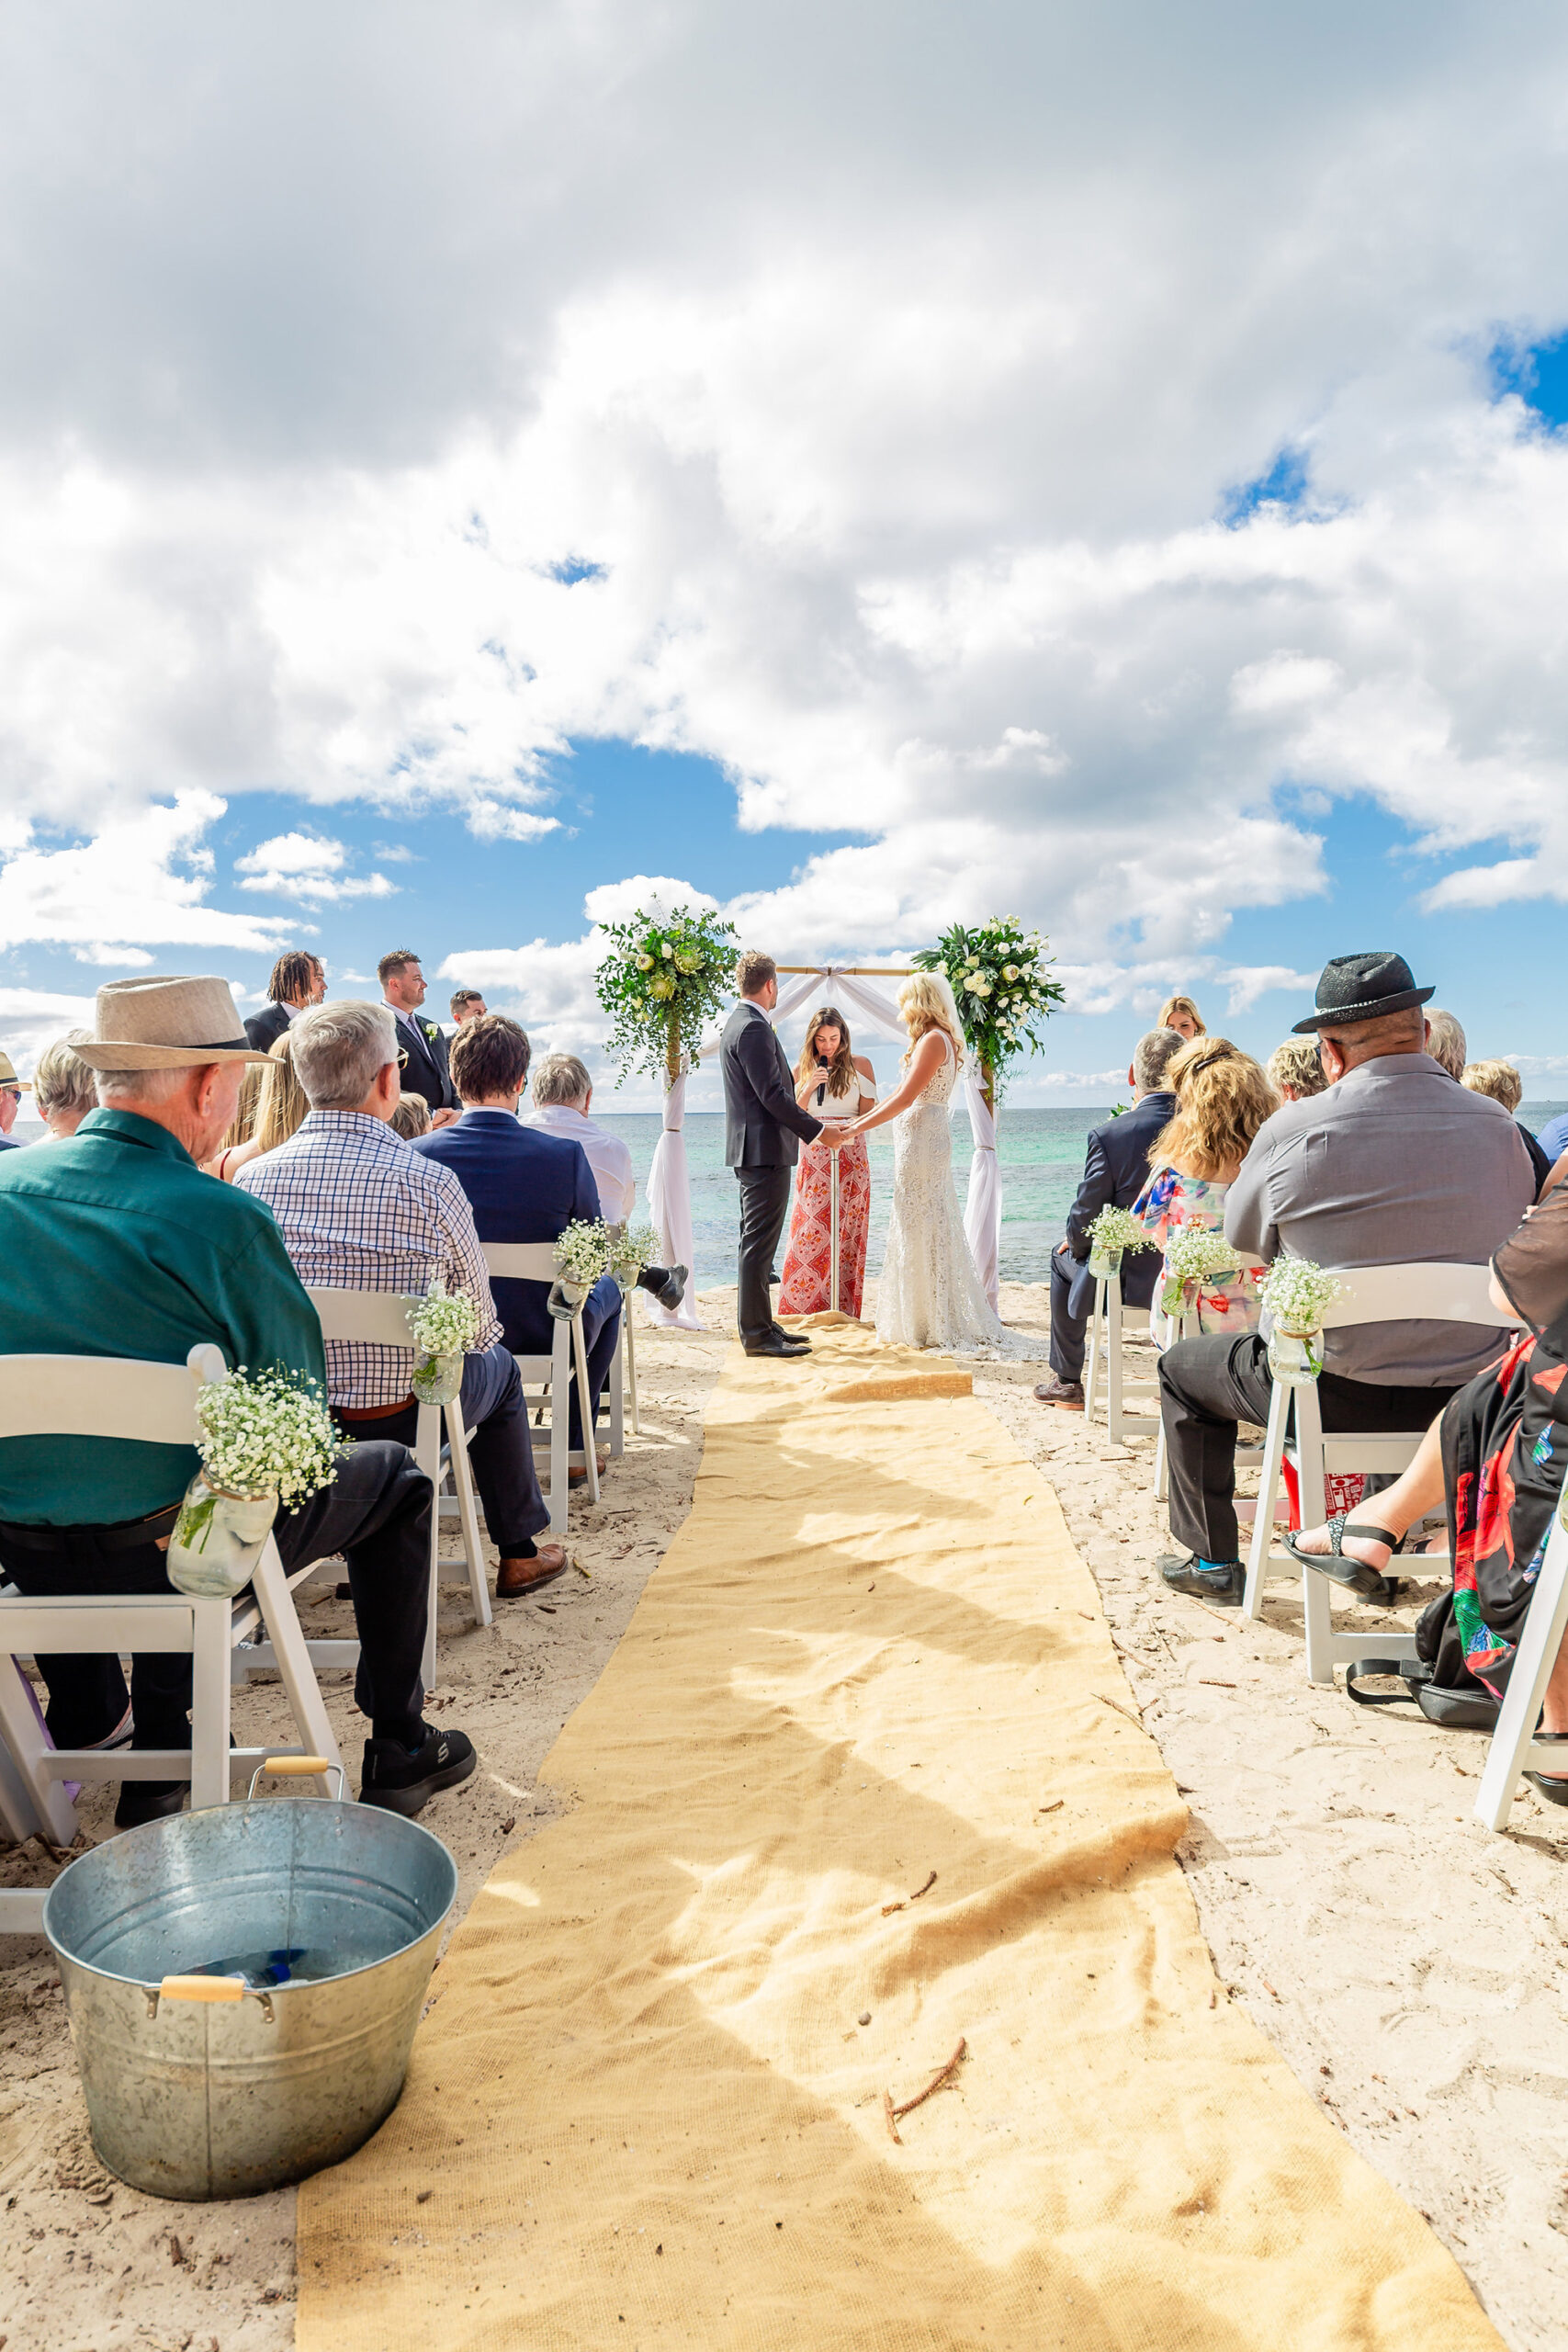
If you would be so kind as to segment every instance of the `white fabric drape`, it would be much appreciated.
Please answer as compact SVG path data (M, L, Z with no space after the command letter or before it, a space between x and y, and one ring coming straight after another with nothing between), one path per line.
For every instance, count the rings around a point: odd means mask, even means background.
M1001 1215L1001 1192L996 1146L996 1119L987 1105L977 1072L964 1072L966 1100L974 1135L974 1145L964 1219L965 1232L980 1280L993 1311L998 1307L999 1283L999 1229Z
M654 1321L668 1328L701 1329L691 1302L698 1283L694 1260L690 1175L682 1131L686 1079L685 1070L665 1095L663 1130L656 1149L649 1181L649 1214L662 1238L668 1262L682 1262L692 1268L686 1302L673 1314L648 1301ZM966 1080L975 1142L964 1227L979 1275L994 1309L997 1301L1001 1198L995 1148L995 1125L974 1078ZM827 994L887 1035L902 1038L904 1028L895 996L837 967L829 965L790 978L770 1019L774 1026L809 1001ZM701 1057L717 1052L723 1031L717 1029L699 1043Z
M703 1328L694 1307L695 1273L689 1165L683 1134L686 1073L685 1067L666 1091L663 1105L663 1128L655 1151L649 1176L649 1212L661 1240L660 1262L667 1265L683 1264L692 1270L685 1297L678 1310L669 1310L645 1294L649 1312L657 1326L699 1331Z

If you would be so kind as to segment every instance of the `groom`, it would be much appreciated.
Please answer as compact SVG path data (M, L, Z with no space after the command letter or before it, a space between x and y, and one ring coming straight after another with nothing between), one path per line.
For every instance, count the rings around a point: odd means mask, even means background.
M739 959L735 979L740 1001L722 1034L721 1058L727 1115L726 1162L734 1169L740 1191L738 1316L739 1334L747 1354L793 1358L811 1351L808 1340L788 1334L773 1317L769 1281L789 1200L790 1172L797 1159L798 1138L812 1142L823 1132L822 1124L797 1106L790 1067L768 1018L778 1001L777 971L773 959L757 951L745 951Z

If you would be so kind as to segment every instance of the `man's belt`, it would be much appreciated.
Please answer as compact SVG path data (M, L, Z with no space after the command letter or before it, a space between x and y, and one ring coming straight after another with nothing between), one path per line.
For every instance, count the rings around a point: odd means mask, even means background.
M182 1506L176 1502L138 1521L68 1528L0 1522L0 1544L47 1555L66 1555L78 1549L84 1539L90 1539L99 1550L112 1553L146 1546L171 1533Z
M351 1424L376 1421L401 1414L417 1403L412 1392L395 1403L358 1408L334 1408L337 1419Z

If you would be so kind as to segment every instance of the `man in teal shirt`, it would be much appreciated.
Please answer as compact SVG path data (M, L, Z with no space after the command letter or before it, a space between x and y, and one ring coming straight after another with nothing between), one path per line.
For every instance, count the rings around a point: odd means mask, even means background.
M0 1159L0 1228L14 1277L0 1291L0 1354L75 1354L182 1363L195 1344L215 1342L231 1367L280 1368L325 1382L321 1329L267 1207L201 1171L233 1115L248 1051L226 983L152 978L112 984L98 992L97 1035L76 1048L98 1072L101 1106L68 1138ZM372 1721L363 1775L363 1797L409 1814L474 1770L474 1750L461 1733L424 1725L420 1669L427 1617L431 1487L404 1446L371 1442L345 1454L333 1484L278 1519L274 1531L286 1567L343 1553L348 1566L361 1648L355 1699ZM182 1492L198 1464L195 1449L67 1436L0 1437L0 1569L29 1594L168 1589L163 1555ZM60 1746L113 1745L124 1734L127 1694L118 1658L59 1656L38 1659L50 1696L48 1726ZM190 1658L175 1653L136 1657L130 1696L134 1746L189 1746ZM180 1809L187 1783L124 1782L118 1827Z

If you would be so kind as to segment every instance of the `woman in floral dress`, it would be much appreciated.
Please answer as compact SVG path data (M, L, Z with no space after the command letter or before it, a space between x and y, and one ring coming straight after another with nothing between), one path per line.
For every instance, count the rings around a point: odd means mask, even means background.
M1133 1210L1165 1250L1177 1228L1209 1230L1224 1237L1225 1196L1260 1126L1280 1104L1261 1066L1225 1039L1204 1035L1194 1040L1169 1063L1167 1082L1177 1094L1178 1111L1158 1137L1151 1156L1151 1178ZM1260 1264L1205 1276L1197 1285L1194 1306L1200 1332L1238 1337L1258 1328L1260 1313L1258 1287L1268 1270Z
M823 1138L802 1149L779 1302L780 1315L804 1315L828 1310L830 1305L831 1235L833 1161L839 1165L839 1309L856 1318L861 1313L869 1221L869 1162L866 1144L856 1137L833 1151ZM826 1005L810 1016L795 1073L797 1101L828 1126L846 1125L877 1102L870 1060L852 1054L850 1030L839 1010Z

